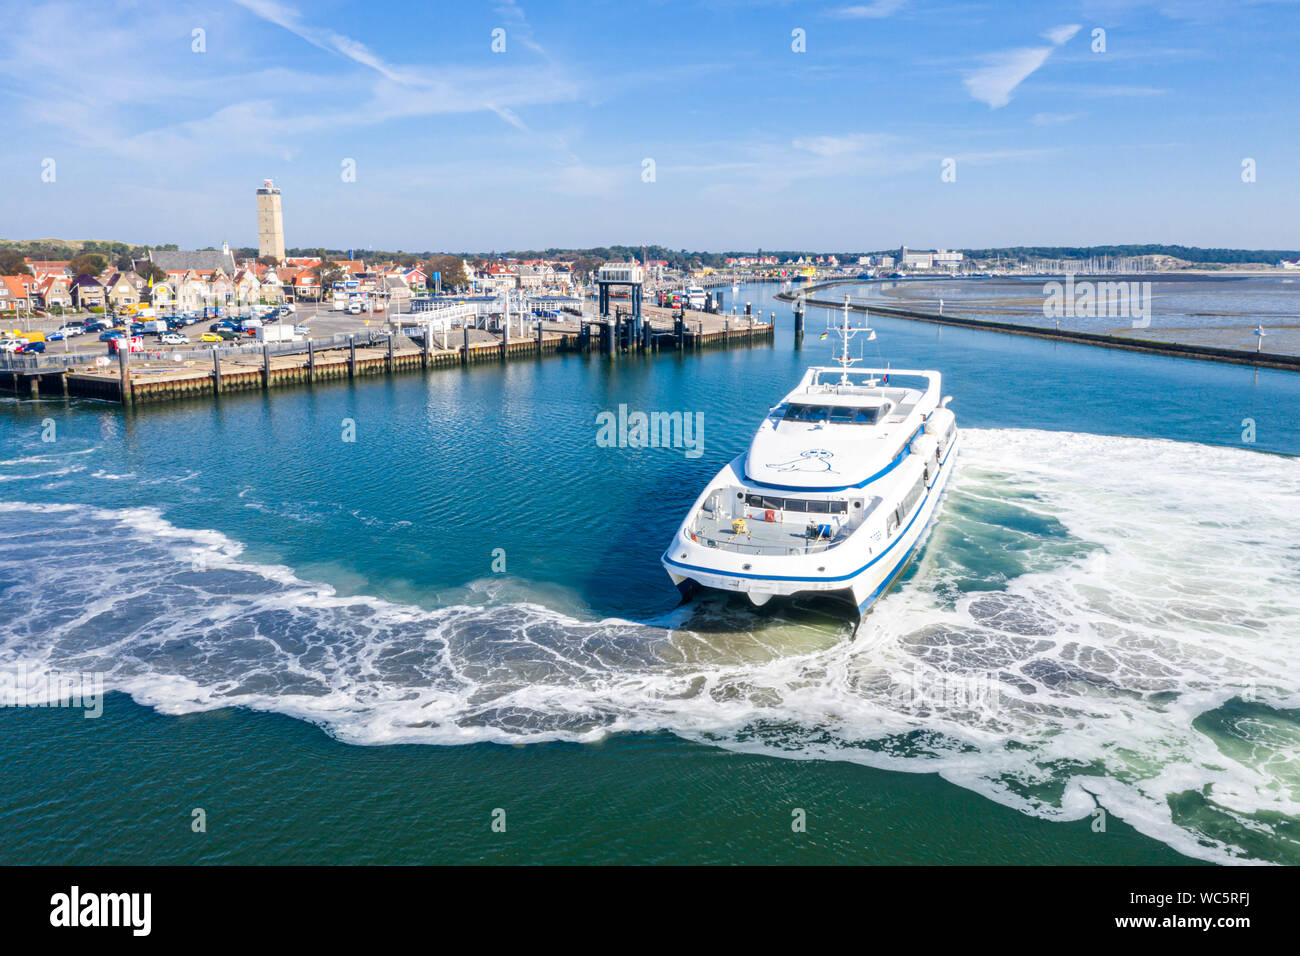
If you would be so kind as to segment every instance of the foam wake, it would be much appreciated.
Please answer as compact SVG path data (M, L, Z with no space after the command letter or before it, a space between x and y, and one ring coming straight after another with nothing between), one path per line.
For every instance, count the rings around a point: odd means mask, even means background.
M0 626L0 672L100 671L107 685L170 714L233 705L297 715L354 744L591 740L620 731L667 729L694 741L790 757L846 760L899 771L932 772L1028 814L1075 819L1101 808L1189 855L1210 859L1300 862L1300 662L1300 466L1292 459L1181 443L1033 431L968 431L948 500L917 568L874 611L855 637L817 617L760 617L720 602L679 609L659 620L580 619L528 598L528 582L480 582L459 605L430 608L346 595L299 578L291 569L246 561L239 544L214 531L177 529L154 510L0 502L0 560L6 616Z

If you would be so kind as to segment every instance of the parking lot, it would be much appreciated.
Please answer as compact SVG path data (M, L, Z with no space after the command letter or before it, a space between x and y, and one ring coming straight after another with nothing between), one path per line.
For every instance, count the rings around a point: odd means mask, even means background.
M312 337L366 332L385 328L388 316L383 312L355 315L332 310L329 303L300 302L295 305L296 311L280 320L280 324L292 323L306 328ZM0 329L6 338L35 330L47 335L73 322L109 321L120 327L124 320L102 314L83 312L54 316L7 316L0 320ZM200 336L223 319L197 313L195 322L178 330L189 341L184 344L164 344L158 335L146 333L143 337L147 352L164 352L201 346L207 348L226 346L227 342L215 343L200 343ZM84 355L88 358L109 353L110 343L99 340L99 332L94 332L46 342L45 354ZM248 343L254 336L243 336L229 341L234 344ZM236 320L229 310L224 310L226 318Z

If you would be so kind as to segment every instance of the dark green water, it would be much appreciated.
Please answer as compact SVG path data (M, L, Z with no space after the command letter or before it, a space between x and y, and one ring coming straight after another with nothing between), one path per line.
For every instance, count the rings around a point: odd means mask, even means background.
M292 719L232 710L170 718L115 698L97 722L66 711L0 710L0 754L6 767L24 769L6 785L0 807L0 824L5 834L0 863L45 862L122 864L177 863L596 863L626 861L657 863L1181 863L1186 859L1117 822L1096 834L1087 820L1062 825L1028 818L929 776L893 774L840 763L778 760L695 746L665 734L620 736L599 744L353 747ZM207 833L191 832L194 808L207 811ZM807 811L806 833L790 831L795 807ZM493 810L505 809L505 833L491 830Z
M0 598L0 676L9 690L59 674L98 674L112 693L95 721L69 709L1 708L3 859L10 862L1150 862L1300 859L1294 819L1300 796L1297 517L1300 377L875 319L882 361L943 370L966 441L959 472L923 554L859 631L813 607L760 614L716 598L682 608L657 558L704 481L745 446L755 424L809 364L829 359L814 314L801 352L768 288L744 291L782 322L775 346L614 362L575 356L126 411L86 402L0 405ZM595 416L618 407L704 414L704 453L598 446ZM189 832L191 808L207 810L209 833ZM995 692L978 707L958 697L972 687ZM807 810L808 833L791 833L792 809ZM507 833L488 827L496 807L506 809ZM1092 832L1097 807L1106 810L1106 832Z

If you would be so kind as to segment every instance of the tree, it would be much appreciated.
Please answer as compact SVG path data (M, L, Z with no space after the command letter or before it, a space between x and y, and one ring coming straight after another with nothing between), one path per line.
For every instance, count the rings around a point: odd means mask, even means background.
M75 276L88 275L97 276L107 268L108 260L102 255L98 253L82 253L72 259L69 265Z
M441 273L440 283L443 288L454 288L468 285L470 281L469 277L465 272L463 260L458 257L446 255L438 255L432 257L425 263L424 270L432 282L432 273L436 272Z
M0 254L0 275L32 275L32 271L25 262L22 254L13 250L2 250Z
M318 279L322 295L337 282L342 280L347 273L341 266L333 262L325 261L311 269Z
M277 266L280 261L275 255L264 255L257 258L258 263L265 266Z
M152 280L154 282L159 282L164 281L167 277L166 272L152 262L146 262L139 267L136 271L147 283Z

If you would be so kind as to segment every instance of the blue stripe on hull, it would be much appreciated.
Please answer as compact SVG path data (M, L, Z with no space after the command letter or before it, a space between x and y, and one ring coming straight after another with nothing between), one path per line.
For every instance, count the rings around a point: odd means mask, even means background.
M858 569L843 575L813 579L803 576L768 575L720 570L681 563L669 557L666 551L660 560L686 572L701 572L708 574L755 580L801 581L811 583L818 583L828 581L850 581L884 558L902 540L925 509L925 504L935 492L931 489L922 500L921 504L907 526L902 532L885 550ZM945 467L958 443L954 441L940 465L941 470ZM946 476L943 482L946 486Z

